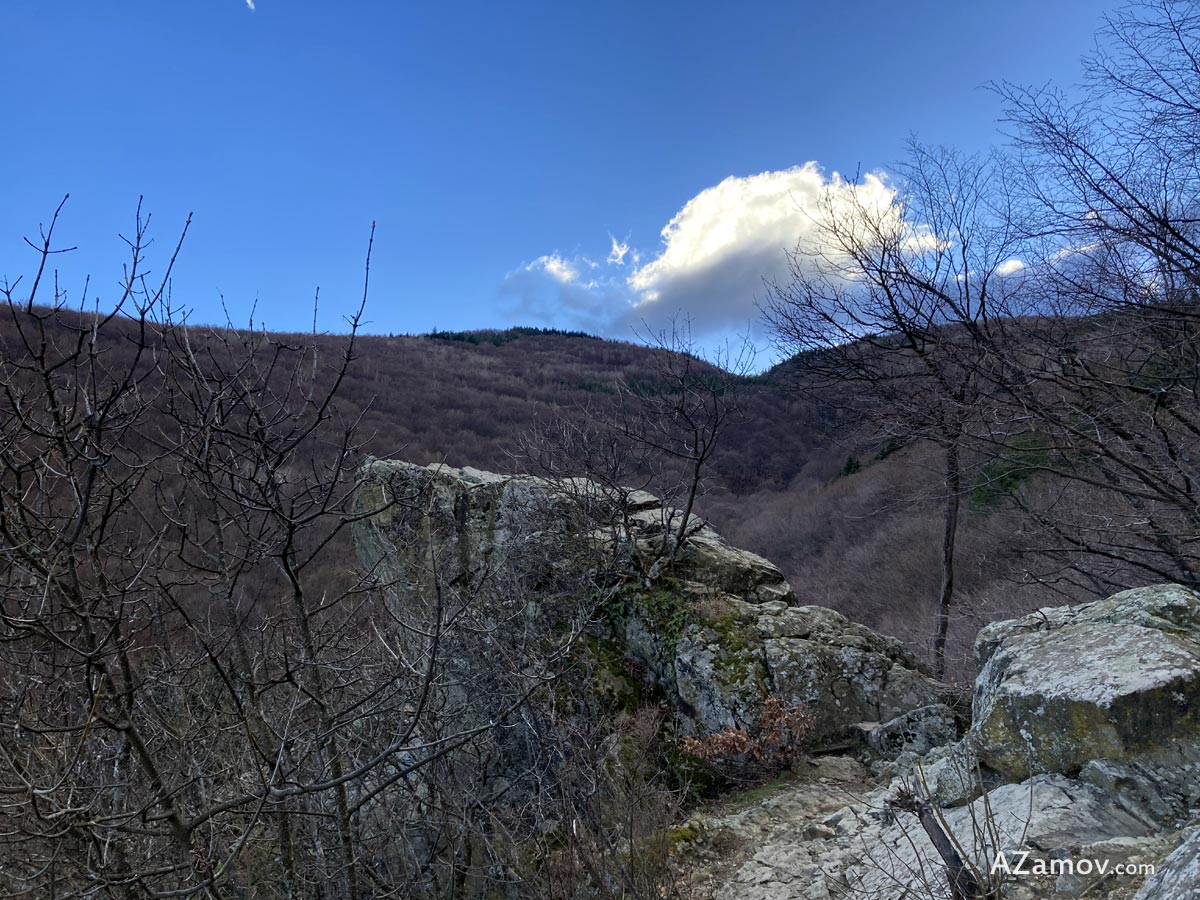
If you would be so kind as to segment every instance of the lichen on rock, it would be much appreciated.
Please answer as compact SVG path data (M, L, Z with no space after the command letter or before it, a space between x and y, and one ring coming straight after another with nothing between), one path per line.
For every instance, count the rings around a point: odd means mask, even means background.
M828 900L832 898L902 896L949 897L944 866L915 817L891 808L888 798L914 791L936 808L938 820L983 877L1005 853L1007 865L1027 867L998 886L1005 900L1051 900L1081 896L1115 900L1177 900L1200 896L1200 741L1192 683L1200 676L1200 657L1194 656L1200 615L1200 594L1170 584L1129 591L1086 605L1043 610L1036 615L992 625L981 631L977 647L983 666L975 687L975 723L963 738L924 753L904 748L894 760L873 764L879 781L856 792L847 790L845 805L833 812L826 805L831 785L787 782L735 814L714 814L701 823L709 838L722 827L730 830L728 843L745 849L714 877L717 900ZM882 726L870 722L857 727L868 744L915 743L927 724L950 726L951 711L932 707L910 712ZM1134 869L1101 877L1093 865L1159 867L1148 881ZM887 746L871 748L886 758Z
M1133 760L1175 738L1194 740L1200 735L1200 594L1178 586L1159 586L1126 592L1088 604L1044 610L1035 615L992 625L980 631L976 651L982 665L975 692L973 718L983 763L1011 778L1022 778L1032 773L1057 772L1074 775L1092 760Z

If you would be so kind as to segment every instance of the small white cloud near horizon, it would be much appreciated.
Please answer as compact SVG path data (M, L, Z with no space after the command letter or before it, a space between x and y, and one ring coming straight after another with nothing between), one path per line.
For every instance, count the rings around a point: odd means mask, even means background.
M526 267L530 272L540 269L561 284L570 284L578 279L578 269L576 265L557 254L549 254L540 257Z
M517 300L516 309L563 327L588 326L611 336L629 338L633 332L666 328L674 318L686 317L695 334L716 334L758 329L757 301L765 294L765 283L790 280L789 253L817 239L819 217L848 203L888 210L897 196L881 173L868 174L858 183L848 182L835 173L827 177L815 161L800 166L741 177L733 175L691 197L663 228L660 250L644 264L627 241L618 241L611 233L608 263L617 268L607 279L594 279L585 285L563 275L577 272L591 260L544 256L509 274L501 287L502 295ZM912 238L922 244L931 238L917 234ZM529 276L542 273L541 283Z

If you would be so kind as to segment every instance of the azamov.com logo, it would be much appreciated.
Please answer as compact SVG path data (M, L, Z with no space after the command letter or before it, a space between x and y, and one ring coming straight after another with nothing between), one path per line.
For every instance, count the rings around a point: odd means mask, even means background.
M991 873L1015 876L1056 876L1060 875L1083 876L1153 876L1156 867L1151 863L1115 863L1111 860L1083 858L1076 860L1070 858L1054 859L1032 858L1031 851L1015 851L1011 853L1000 851L992 864Z

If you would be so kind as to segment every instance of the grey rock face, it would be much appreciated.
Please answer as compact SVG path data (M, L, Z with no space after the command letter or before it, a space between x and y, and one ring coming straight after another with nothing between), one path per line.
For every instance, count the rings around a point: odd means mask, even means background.
M855 803L821 817L821 800L837 793L820 784L787 790L734 817L712 820L707 828L731 828L751 838L746 860L717 888L717 900L823 900L833 898L901 896L906 886L918 897L949 898L941 860L913 815L889 812L884 806L889 789L869 793ZM1123 860L1139 858L1162 845L1146 825L1120 808L1102 791L1061 775L1041 775L1021 784L1002 785L969 805L944 812L945 827L960 840L964 856L982 875L991 872L998 862L1011 868L1054 860L1092 858ZM1059 891L1055 878L1038 883L1017 876L1009 880L1010 889L1024 883L1033 897L1072 896L1079 886L1064 880ZM1018 849L1031 851L1028 857L1017 856Z
M439 464L423 466L401 461L372 460L360 470L357 494L360 510L382 509L355 529L356 547L369 565L383 561L405 565L429 550L431 522L442 529L441 539L454 544L456 566L477 568L492 562L495 568L544 567L553 562L536 556L550 538L575 537L574 545L606 550L627 560L632 570L639 557L652 558L659 550L664 536L678 526L679 514L645 491L612 491L582 479L549 480L527 475L503 475L466 467L458 469ZM794 594L779 569L758 555L733 547L695 516L688 539L678 553L674 573L679 579L703 585L714 592L732 593L755 602L771 599L794 603Z
M1162 861L1158 874L1142 888L1136 900L1180 900L1200 896L1200 828L1185 832L1180 848L1163 861L1170 831L1195 818L1200 805L1200 593L1171 585L1141 589L1080 606L1051 609L982 629L975 647L982 668L974 694L972 728L959 742L946 688L934 681L900 645L819 606L800 606L782 574L766 559L732 547L698 518L672 567L664 565L662 547L679 515L645 492L611 493L583 480L561 481L377 460L362 469L357 497L364 518L354 526L360 557L389 583L394 604L428 604L430 560L436 556L439 576L465 585L485 584L512 605L502 615L509 624L543 616L547 596L597 596L595 641L639 662L695 733L752 725L769 695L809 709L819 738L838 735L855 723L872 722L868 740L894 773L920 776L950 830L962 838L987 837L963 849L983 869L999 850L1028 849L1039 859L1085 858ZM706 828L731 830L747 851L717 887L720 900L822 900L855 896L889 896L922 880L945 893L939 861L913 817L887 809L885 801L900 782L850 798L838 792L865 773L855 762L824 758L821 783L788 787ZM1078 877L1015 882L1006 896L1016 899L1083 896L1128 900L1133 884L1096 886ZM487 646L460 647L464 672Z
M1200 741L1185 739L1169 739L1161 746L1146 750L1129 760L1094 760L1087 763L1079 773L1080 780L1101 788L1115 798L1125 808L1144 819L1168 827L1177 827L1184 824L1200 807Z
M1134 761L1171 740L1195 741L1200 734L1200 594L1180 587L1160 586L1124 592L1094 603L1042 611L1032 616L991 625L981 631L976 646L982 669L975 687L973 726L983 762L1013 780L1038 772L1077 773L1092 760Z
M1200 826L1186 832L1182 841L1137 893L1134 900L1194 900L1200 896Z
M752 552L733 547L708 526L703 526L687 540L682 549L677 562L689 579L706 586L742 598L751 603L778 601L791 605L795 603L794 593L778 568L766 559Z
M610 631L597 637L615 642L620 655L633 655L683 713L685 726L699 733L755 724L768 695L809 708L818 738L840 734L849 724L864 720L885 721L940 699L945 692L899 644L822 607L796 605L795 594L778 568L758 555L730 546L717 532L696 517L672 567L664 564L662 543L678 523L678 513L643 491L611 492L581 478L561 481L390 461L372 461L361 470L358 489L359 509L380 511L355 525L355 541L361 559L393 582L395 603L418 602L432 544L440 550L441 578L469 580L475 572L524 590L548 578L594 571L596 592L608 594L597 611Z
M866 743L876 756L885 759L895 759L907 752L921 756L938 747L950 744L958 738L957 718L953 710L944 704L934 704L913 710L870 729L866 735Z
M781 600L752 604L733 597L725 597L724 613L690 625L676 649L675 672L680 694L696 708L696 719L706 730L749 724L757 717L762 699L772 694L790 705L805 706L813 715L816 734L822 738L842 734L850 724L866 719L887 720L947 694L947 689L922 672L921 665L896 642L849 621L832 610L816 606L787 607Z
M980 795L983 789L977 757L968 740L964 740L934 750L918 761L919 776L930 798L943 807L956 807L972 801Z

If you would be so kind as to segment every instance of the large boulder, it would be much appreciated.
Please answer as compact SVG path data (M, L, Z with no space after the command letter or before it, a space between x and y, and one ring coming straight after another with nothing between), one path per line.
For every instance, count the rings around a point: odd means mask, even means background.
M357 551L369 567L385 566L392 575L416 582L434 541L446 552L442 578L451 580L490 565L493 571L543 569L571 562L546 555L570 547L581 564L597 564L601 553L609 554L608 562L624 565L624 575L635 580L657 579L652 563L661 555L663 542L678 526L680 514L644 491L607 488L584 479L548 479L527 475L502 475L469 467L455 468L441 464L422 466L402 461L370 460L360 470L357 491L359 512L379 511L356 524L354 534ZM779 569L761 556L733 547L703 521L692 516L686 540L671 566L671 579L688 587L697 584L714 593L728 593L754 602L777 600L794 605L796 597Z
M440 579L462 583L485 582L527 592L532 606L550 581L573 585L598 597L591 643L601 668L633 662L679 710L685 730L702 733L755 724L769 695L810 710L817 739L842 734L853 722L887 720L944 698L946 692L901 645L822 607L800 605L782 572L764 557L731 546L703 520L693 516L673 560L666 551L681 515L644 491L615 491L581 479L554 480L375 459L361 469L358 488L359 510L366 514L355 526L356 547L365 564L390 582L394 603L418 602L427 590L431 554L438 553ZM600 672L610 682L621 672Z
M686 710L702 731L744 726L754 721L766 696L773 695L789 705L806 707L812 715L815 735L820 738L839 736L851 725L865 720L885 721L949 695L948 689L928 676L917 661L898 642L848 620L833 610L816 606L788 606L779 600L752 604L727 595L718 602L701 606L696 620L685 628L675 645L672 671L675 688Z
M1075 775L1095 761L1105 760L1117 779L1140 766L1176 768L1171 759L1193 760L1196 740L1200 739L1200 593L1177 586L1167 585L1127 591L1099 601L1076 606L1045 609L1033 615L988 626L979 633L976 650L981 669L975 689L972 731L981 762L1014 782L1044 771ZM1105 776L1093 766L1092 780ZM1154 761L1165 754L1166 762Z

